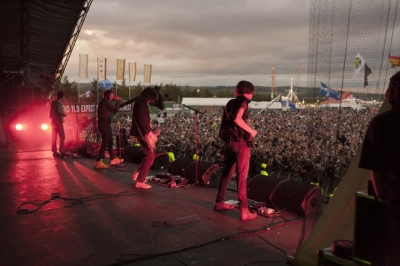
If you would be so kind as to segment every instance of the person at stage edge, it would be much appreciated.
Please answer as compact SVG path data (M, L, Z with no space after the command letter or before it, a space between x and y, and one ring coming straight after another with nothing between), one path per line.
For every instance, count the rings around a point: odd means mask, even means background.
M159 95L156 89L151 87L146 87L141 93L135 103L132 109L132 124L130 130L130 136L134 136L140 144L141 149L144 154L144 156L138 168L134 172L132 176L132 180L136 181L135 186L137 188L145 189L149 189L152 187L148 184L146 184L146 177L154 161L155 157L154 151L149 142L148 141L148 134L153 134L153 129L150 118L148 104L156 103L159 99Z
M248 105L253 97L254 89L253 84L247 81L240 81L237 85L235 91L236 98L229 101L225 107L224 110L225 115L232 121L231 126L232 133L228 140L225 138L225 164L219 185L216 200L214 207L215 211L235 209L233 204L228 204L224 201L228 185L232 178L234 172L236 171L237 175L237 187L240 211L240 220L244 221L254 219L257 217L257 213L250 212L248 208L247 193L247 179L249 168L251 153L251 144L250 140L256 136L257 132L248 125ZM220 132L225 125L222 120Z
M120 108L121 98L115 94L114 89L110 88L104 92L103 97L98 106L98 129L101 135L102 142L96 159L95 168L101 169L102 168L109 168L103 161L105 154L105 150L107 149L109 154L110 160L111 165L122 163L124 159L116 158L113 147L113 140L111 124L113 116L118 110Z
M397 265L400 261L400 163L400 91L400 72L397 73L391 77L388 88L386 92L386 98L391 105L391 109L376 116L369 123L363 144L359 164L359 168L369 169L373 187L376 195L379 199L383 200L385 208L385 217L387 233L386 264L383 261L381 265Z
M52 102L50 110L50 115L52 130L52 137L51 146L53 154L53 157L66 157L66 153L64 152L65 134L63 123L66 116L63 109L62 99L64 96L64 91L61 90L57 92L57 99ZM59 152L57 152L57 136L59 136Z

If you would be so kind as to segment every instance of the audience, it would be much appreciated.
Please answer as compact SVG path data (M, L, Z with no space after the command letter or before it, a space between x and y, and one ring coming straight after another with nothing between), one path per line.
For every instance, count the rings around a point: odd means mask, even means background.
M250 118L252 125L258 132L254 142L249 174L250 178L260 173L261 165L266 163L269 176L290 177L302 182L313 182L318 183L326 189L326 193L332 193L342 178L363 139L368 124L372 117L376 115L375 109L354 110L349 108L338 109L334 108L321 108L319 109L299 109L295 111L269 110L260 113L251 111ZM196 135L195 115L185 114L167 117L161 125L162 132L159 138L158 148L166 150L171 148L176 158L192 158L195 153ZM223 168L223 142L218 138L219 120L222 112L205 112L198 116L198 153L201 161L210 161L220 164ZM156 118L153 123L158 123Z

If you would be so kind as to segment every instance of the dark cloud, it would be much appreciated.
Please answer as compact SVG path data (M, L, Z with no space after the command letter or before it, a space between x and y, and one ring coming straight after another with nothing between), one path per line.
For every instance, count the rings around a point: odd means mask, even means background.
M72 78L77 75L78 54L89 54L89 67L90 79L96 78L96 57L106 57L108 61L107 75L111 80L115 78L115 62L117 58L124 58L129 62L138 62L138 76L142 73L142 64L153 64L152 83L169 83L216 86L236 84L239 78L253 79L255 85L269 85L270 79L271 67L274 63L277 76L277 85L287 85L291 82L289 76L297 77L299 63L307 61L308 52L309 12L309 0L283 0L279 1L247 0L236 1L228 0L204 0L200 1L178 0L126 0L122 1L96 0L92 4L76 45L65 74Z

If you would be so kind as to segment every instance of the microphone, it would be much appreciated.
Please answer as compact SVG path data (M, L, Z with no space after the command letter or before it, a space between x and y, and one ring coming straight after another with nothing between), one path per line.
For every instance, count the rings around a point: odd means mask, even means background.
M164 94L164 97L169 98L169 95L168 94Z

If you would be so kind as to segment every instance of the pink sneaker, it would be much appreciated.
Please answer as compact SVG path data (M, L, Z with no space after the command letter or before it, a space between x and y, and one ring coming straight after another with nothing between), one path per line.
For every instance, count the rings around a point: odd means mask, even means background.
M135 184L135 188L148 189L152 188L151 187L150 185L145 183L146 182L136 182Z

